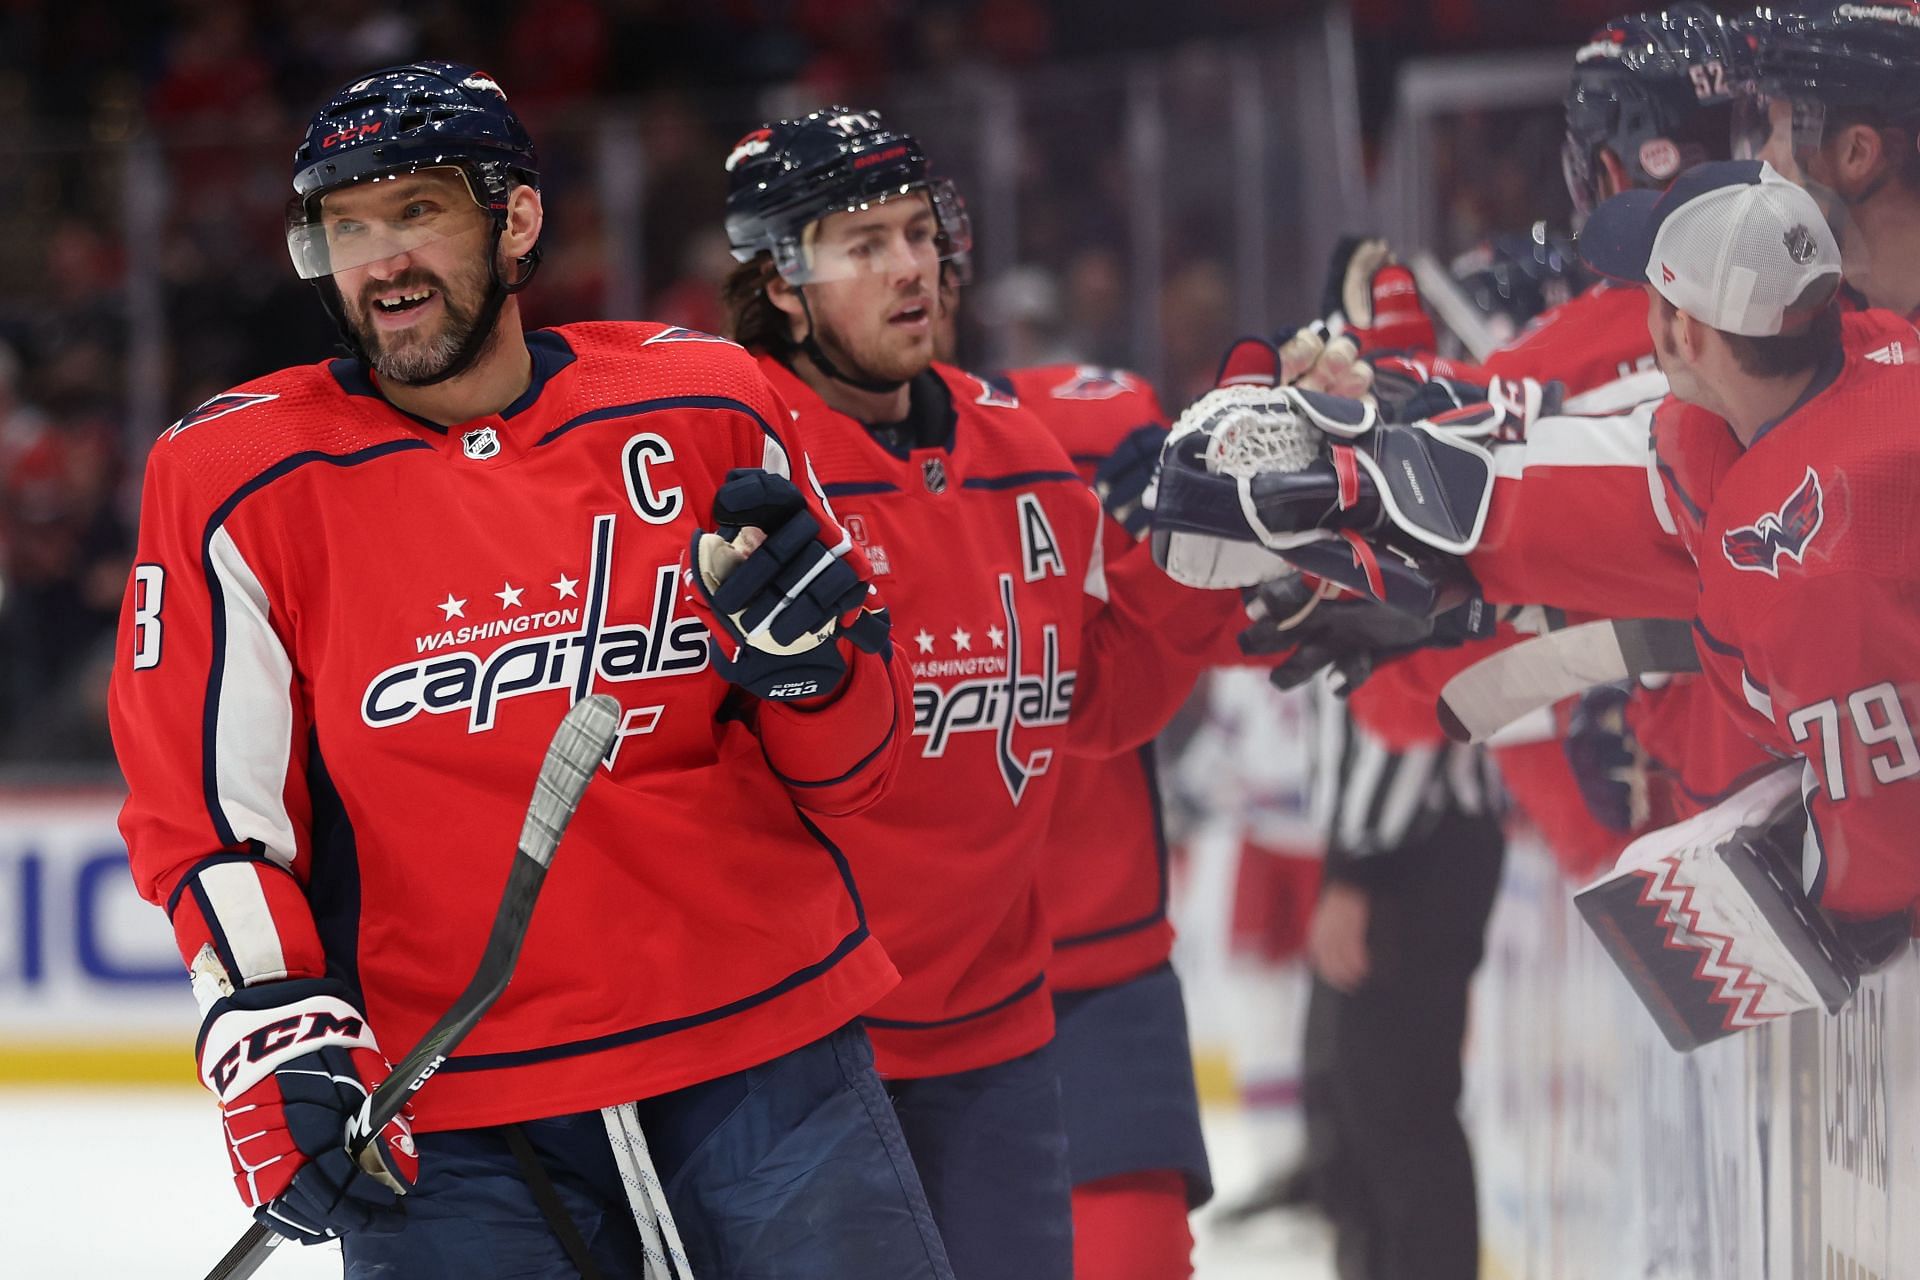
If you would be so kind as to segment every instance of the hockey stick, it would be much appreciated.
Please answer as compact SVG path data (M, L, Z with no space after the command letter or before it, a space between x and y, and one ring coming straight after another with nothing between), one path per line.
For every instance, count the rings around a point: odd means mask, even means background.
M558 726L542 763L503 895L480 961L465 990L368 1098L358 1115L349 1120L345 1141L356 1164L372 1140L444 1062L504 991L515 967L535 903L557 845L616 732L619 720L618 704L607 695L591 695L572 706ZM256 1221L207 1275L206 1280L245 1280L256 1272L283 1238Z
M1409 264L1423 299L1429 304L1450 332L1459 339L1473 362L1483 362L1500 345L1483 316L1468 298L1454 278L1429 251L1420 251L1410 257Z
M1481 742L1525 715L1595 686L1652 674L1698 672L1700 665L1687 622L1669 619L1600 620L1577 625L1511 646L1469 667L1446 683L1436 709L1443 729L1455 741Z

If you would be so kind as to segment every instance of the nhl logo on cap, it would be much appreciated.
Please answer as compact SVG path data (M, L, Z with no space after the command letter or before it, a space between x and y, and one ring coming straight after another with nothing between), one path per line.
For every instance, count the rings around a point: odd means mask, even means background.
M1805 265L1812 261L1817 251L1817 246L1811 231L1806 225L1800 224L1789 229L1784 236L1784 242L1791 260L1798 265Z
M925 460L922 464L923 481L927 490L934 494L944 493L948 487L948 477L943 461L938 457Z
M483 460L491 458L499 454L501 447L496 428L484 427L464 433L461 438L463 452L466 457L473 460Z

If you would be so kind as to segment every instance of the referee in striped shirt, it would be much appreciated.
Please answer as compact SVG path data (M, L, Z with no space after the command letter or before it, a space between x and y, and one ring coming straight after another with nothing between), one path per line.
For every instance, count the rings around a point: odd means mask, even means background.
M1334 1224L1339 1280L1475 1280L1479 1264L1479 1235L1472 1158L1458 1112L1470 977L1479 963L1504 854L1498 782L1482 749L1439 741L1396 750L1365 727L1370 689L1363 687L1349 700L1324 695L1320 702L1319 788L1329 836L1323 888L1309 929L1308 956L1315 974L1307 1019L1304 1082L1308 1135L1306 1160L1311 1194Z

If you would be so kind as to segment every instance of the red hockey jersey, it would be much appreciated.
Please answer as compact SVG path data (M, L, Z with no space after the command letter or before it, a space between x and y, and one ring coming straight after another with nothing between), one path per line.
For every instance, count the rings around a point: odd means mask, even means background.
M1434 364L1434 373L1483 383L1493 377L1560 381L1568 395L1577 395L1638 372L1656 368L1646 323L1646 299L1640 288L1601 282L1563 303L1540 314L1514 340L1488 356L1480 365L1442 359Z
M394 409L354 360L291 369L213 398L162 435L147 465L138 555L122 619L111 709L114 740L131 791L121 819L138 889L170 912L185 958L210 945L236 985L332 973L355 985L389 1054L406 1050L459 994L486 939L547 739L567 705L590 692L609 692L625 707L618 741L568 831L508 991L414 1104L421 1129L478 1126L600 1107L736 1072L820 1037L866 1010L897 978L866 923L848 870L814 824L874 804L894 772L906 739L904 679L879 658L855 653L843 693L822 710L749 702L710 668L706 630L681 606L675 570L731 467L804 471L787 415L746 352L717 338L652 324L583 324L530 334L533 385L504 412L445 430Z
M1808 886L1827 907L1843 915L1870 916L1911 908L1920 897L1920 858L1912 839L1920 824L1920 751L1913 732L1920 708L1920 545L1911 534L1911 510L1920 486L1920 455L1910 425L1920 397L1920 338L1911 322L1872 310L1844 318L1844 356L1797 407L1742 448L1723 420L1671 399L1656 414L1654 442L1672 509L1700 576L1694 639L1709 682L1752 734L1807 762Z
M1052 1013L1046 976L1051 944L1038 883L1051 815L1066 768L1062 754L1128 754L1158 732L1192 681L1166 672L1156 629L1176 604L1164 575L1104 561L1101 506L1046 429L1005 390L945 365L922 377L913 394L951 399L950 442L893 452L862 424L837 412L780 362L765 356L761 367L795 411L799 433L844 526L864 548L894 617L896 646L913 674L914 736L890 795L860 814L821 823L851 863L874 927L901 970L903 982L866 1019L883 1075L917 1077L969 1070L1030 1052L1052 1037Z
M1167 961L1174 935L1168 919L1169 862L1160 815L1154 748L1150 742L1133 752L1102 759L1076 757L1065 761L1049 831L1041 886L1055 946L1049 977L1055 990L1077 990L1110 985L1140 975ZM1085 365L1057 364L1010 371L1003 380L1065 448L1082 480L1090 485L1099 467L1125 438L1140 427L1166 427L1165 415L1151 386L1137 374ZM1103 520L1105 553L1113 563L1146 551L1114 519ZM1214 602L1196 599L1196 607L1215 609ZM1231 633L1230 617L1221 626Z

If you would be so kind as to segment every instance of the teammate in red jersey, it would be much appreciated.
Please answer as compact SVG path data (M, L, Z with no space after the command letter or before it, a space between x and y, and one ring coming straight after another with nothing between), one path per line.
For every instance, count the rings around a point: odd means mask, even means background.
M898 643L914 674L914 740L894 791L869 811L821 824L852 864L876 929L901 967L903 982L866 1020L958 1276L1063 1280L1073 1271L1067 1162L1046 970L1050 948L1038 877L1065 752L1106 755L1133 750L1157 732L1193 682L1183 634L1216 629L1224 611L1214 599L1173 585L1146 558L1104 559L1101 507L1057 442L1005 389L932 360L941 261L965 252L969 232L950 186L932 178L918 143L869 112L832 108L751 131L732 149L727 227L739 266L726 287L733 328L789 403L825 490L900 612Z
M906 735L904 678L859 554L812 497L788 413L745 352L713 337L651 324L588 324L522 334L516 296L535 270L543 213L534 149L496 83L482 72L437 61L372 72L322 106L297 153L288 242L300 274L316 283L354 356L273 374L208 401L163 434L152 452L112 694L113 734L130 793L122 818L138 889L169 910L203 1010L202 1075L221 1100L239 1190L275 1230L305 1241L342 1234L348 1276L600 1275L951 1276L856 1017L897 982L822 821L872 808L896 771ZM369 1173L348 1164L345 1125L387 1069L378 1044L409 1046L453 1000L488 927L541 747L566 705L597 690L626 708L602 785L587 792L507 993L417 1097L413 1122L390 1125ZM767 540L724 579L683 586L714 554L712 524L758 524ZM751 625L778 603L786 619L756 644ZM289 1045L280 1030L298 1016L309 1031Z
M1169 855L1162 823L1154 745L1106 759L1067 759L1047 837L1042 892L1053 937L1052 985L1073 1191L1075 1274L1085 1280L1167 1280L1191 1275L1192 1236L1187 1214L1212 1196L1180 980L1169 963L1174 933L1168 919ZM1128 476L1146 478L1128 459L1151 462L1167 424L1157 396L1142 376L1125 370L1061 364L1012 370L997 379L1027 404L1067 451L1084 483L1102 485L1110 503L1102 534L1110 563L1151 555L1135 538L1146 529L1142 510L1132 531L1111 513L1131 510ZM1223 642L1235 628L1222 625Z
M1582 253L1609 276L1648 279L1649 325L1674 392L1655 418L1654 443L1683 541L1700 571L1695 644L1720 701L1781 754L1807 761L1805 882L1812 897L1840 916L1862 918L1909 910L1920 897L1920 864L1907 845L1920 805L1920 757L1911 726L1920 708L1920 683L1911 674L1914 638L1920 634L1920 573L1903 530L1917 465L1903 425L1920 389L1920 336L1909 322L1880 310L1842 316L1831 302L1840 285L1840 251L1812 198L1758 161L1732 161L1692 170L1660 200L1621 199L1597 211Z

